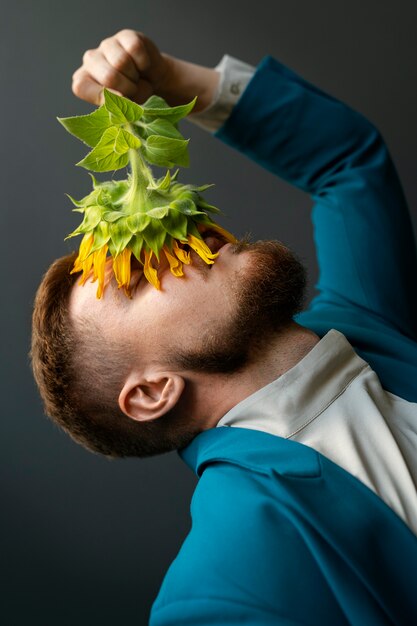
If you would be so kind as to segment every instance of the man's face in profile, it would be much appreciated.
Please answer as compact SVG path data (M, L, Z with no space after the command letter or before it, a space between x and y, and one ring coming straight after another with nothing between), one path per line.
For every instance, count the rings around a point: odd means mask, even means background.
M111 275L111 265L109 260L106 268L108 283L101 300L96 299L96 284L88 280L83 287L76 283L72 290L70 301L70 314L75 323L81 317L93 317L106 334L110 334L113 340L128 341L136 345L143 361L162 359L171 351L204 349L204 342L233 316L236 304L234 296L236 285L245 280L252 257L246 252L237 252L229 243L219 249L219 255L214 265L206 265L195 252L191 252L192 264L184 266L184 277L178 278L172 275L168 264L162 257L158 272L161 282L161 290L155 289L146 279L138 262L133 261L130 287L132 296L130 300L117 286L116 280Z
M201 369L224 371L243 364L254 341L267 337L271 330L280 330L280 322L294 305L291 291L292 271L294 274L294 288L299 291L299 264L288 248L277 242L260 242L253 244L242 243L222 245L214 265L207 265L192 251L192 263L184 268L184 277L178 278L172 275L167 262L162 259L158 273L161 280L161 290L157 290L146 280L138 262L132 264L131 289L131 300L118 288L114 278L110 279L101 300L96 299L96 285L88 280L83 287L77 284L73 287L70 302L70 314L76 325L79 318L94 318L104 334L114 341L134 346L143 363L159 362L164 363L188 356L191 364L201 365ZM111 275L111 266L108 262L107 272ZM204 363L210 359L216 362Z

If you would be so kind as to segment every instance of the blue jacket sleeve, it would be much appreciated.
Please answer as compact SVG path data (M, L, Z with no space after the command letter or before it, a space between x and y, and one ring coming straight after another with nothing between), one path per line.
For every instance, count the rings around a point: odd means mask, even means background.
M417 256L411 220L399 179L385 143L379 132L367 119L341 102L305 81L270 56L264 58L227 121L214 135L244 153L261 165L302 190L310 194L314 202L312 216L319 269L318 294L311 303L310 309L340 307L373 317L413 339L417 339Z

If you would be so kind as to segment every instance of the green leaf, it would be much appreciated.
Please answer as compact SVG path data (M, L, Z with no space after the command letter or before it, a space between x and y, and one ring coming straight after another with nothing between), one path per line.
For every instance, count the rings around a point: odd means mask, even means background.
M164 99L158 96L152 96L142 105L143 109L143 114L145 119L150 119L153 117L166 117L171 123L175 123L189 114L194 107L197 99L197 96L188 104L172 107L169 106Z
M144 213L138 212L129 216L126 220L126 224L131 233L136 234L142 231L147 227L150 222L150 218Z
M143 232L143 236L146 243L149 247L155 254L159 262L159 254L165 240L166 232L164 228L162 228L161 222L159 219L155 219L151 218L149 224Z
M162 221L162 225L169 234L176 239L186 239L187 235L187 217L182 213L174 209L170 209L167 215Z
M97 146L81 161L75 165L95 171L101 172L119 169L126 166L129 162L128 149L137 149L140 145L140 140L129 132L115 126L113 126L106 130Z
M189 159L187 147L190 140L182 140L163 137L156 135L152 135L147 140L144 146L144 154L146 159L152 164L162 166L171 167L176 164L184 166L189 166Z
M109 224L109 230L111 239L113 244L115 248L116 254L119 254L126 246L132 238L132 234L126 226L126 220L119 220L119 221Z
M129 99L118 95L104 88L104 105L110 116L111 123L117 125L131 123L140 119L143 114L143 109L141 106Z
M90 114L86 115L63 118L57 117L57 120L63 125L66 130L92 148L97 145L106 129L112 125L109 114L105 107L101 106Z
M169 120L165 119L157 118L150 123L146 124L143 129L146 137L153 135L157 135L166 137L171 138L183 140L183 136L177 129Z

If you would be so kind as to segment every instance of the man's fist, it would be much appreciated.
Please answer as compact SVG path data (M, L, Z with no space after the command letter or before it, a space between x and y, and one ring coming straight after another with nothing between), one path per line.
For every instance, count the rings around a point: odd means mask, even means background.
M172 106L186 103L198 95L198 99L193 112L197 112L207 107L211 102L219 80L219 74L215 70L180 60L160 52L157 46L141 32L128 29L123 29L111 37L104 39L97 48L88 50L84 53L82 66L75 71L72 77L72 91L76 96L98 106L103 103L103 86L140 104L147 100L153 94L161 96Z
M143 102L153 94L157 92L167 73L169 63L160 52L154 43L142 33L133 30L125 29L120 31L114 36L104 39L97 48L87 50L83 56L83 65L74 72L72 79L72 90L75 95L93 104L99 105L103 103L103 86L139 103Z

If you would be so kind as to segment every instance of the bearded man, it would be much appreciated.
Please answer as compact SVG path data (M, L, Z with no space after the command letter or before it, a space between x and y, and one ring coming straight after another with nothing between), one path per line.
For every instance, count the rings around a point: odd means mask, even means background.
M189 119L312 196L314 233L320 272L316 296L304 311L306 272L296 255L279 241L227 243L214 231L203 234L210 249L220 255L212 267L204 264L195 253L181 280L173 276L162 260L158 270L162 289L158 291L146 281L139 263L132 267L131 299L125 298L112 278L101 301L96 299L93 281L81 286L70 272L76 254L60 258L49 268L38 290L33 317L32 364L47 414L87 449L112 457L152 455L178 449L181 457L200 477L192 502L192 528L166 576L151 612L151 625L283 624L411 624L417 621L417 602L412 575L417 565L417 288L417 257L411 221L395 168L379 131L359 113L315 87L269 56L255 68L228 55L212 70L163 54L145 34L125 29L84 54L83 64L73 75L73 93L94 104L101 104L103 86L140 103L156 93L173 106L198 97L196 109Z

